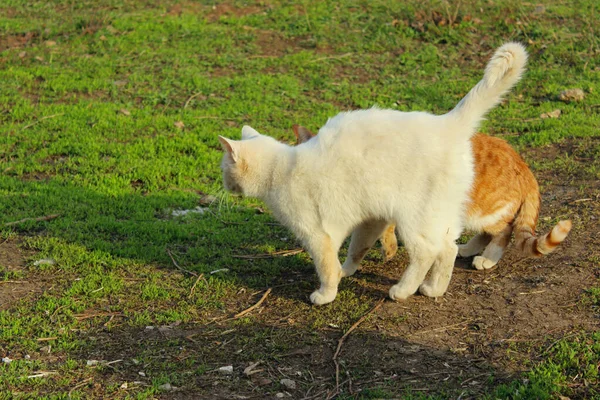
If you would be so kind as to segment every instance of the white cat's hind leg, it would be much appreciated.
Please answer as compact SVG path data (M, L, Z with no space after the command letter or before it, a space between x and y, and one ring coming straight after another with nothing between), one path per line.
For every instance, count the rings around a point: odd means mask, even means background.
M489 234L481 233L476 235L472 238L466 244L458 245L458 255L464 258L473 256L481 253L490 242L492 238Z
M457 245L453 242L448 242L445 249L438 255L431 269L429 278L419 287L419 292L424 295L430 297L438 297L443 295L446 291L450 282L458 249Z
M410 263L400 280L396 285L392 286L389 292L390 299L399 300L405 300L416 292L436 258L439 251L436 247L423 238L415 239L410 242L404 242L410 258Z
M499 261L503 255L506 248L509 244L513 228L511 224L506 227L500 233L494 236L481 255L474 258L472 263L475 268L479 270L489 269L495 266Z
M342 267L342 276L347 277L352 275L355 273L364 257L369 250L380 236L381 237L386 228L387 224L385 221L369 221L363 223L356 228L352 234L351 240L348 251L348 255Z

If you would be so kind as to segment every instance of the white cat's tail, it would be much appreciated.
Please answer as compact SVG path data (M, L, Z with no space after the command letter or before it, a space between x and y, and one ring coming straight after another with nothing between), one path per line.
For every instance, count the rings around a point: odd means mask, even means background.
M503 95L511 89L520 79L524 71L528 56L524 46L515 42L510 42L504 44L496 51L487 65L482 79L456 106L447 116L457 122L457 129L469 137L475 133L479 123L486 113L500 102Z

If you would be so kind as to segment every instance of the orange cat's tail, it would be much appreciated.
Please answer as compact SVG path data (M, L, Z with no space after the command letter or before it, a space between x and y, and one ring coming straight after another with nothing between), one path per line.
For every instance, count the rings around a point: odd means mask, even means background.
M531 191L526 198L515 220L514 227L516 246L524 255L538 257L550 253L556 249L567 236L571 230L572 224L570 220L563 220L558 222L551 231L540 237L535 237L535 229L538 217L540 202L538 191Z

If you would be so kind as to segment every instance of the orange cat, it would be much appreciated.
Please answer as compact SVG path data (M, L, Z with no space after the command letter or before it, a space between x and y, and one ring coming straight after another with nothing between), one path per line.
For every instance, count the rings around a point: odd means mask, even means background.
M489 269L498 263L510 241L511 235L514 230L517 248L525 255L535 257L550 253L565 239L571 229L571 221L567 220L560 221L550 232L540 237L534 236L540 208L540 197L538 183L525 162L511 146L504 140L482 134L476 134L471 139L475 165L475 177L464 223L466 229L477 233L467 244L459 246L459 255L463 257L475 256L483 251L481 256L474 257L473 266L477 269ZM381 235L382 253L387 261L397 252L397 242L394 225L388 225ZM295 124L293 128L298 144L309 140L315 135L306 128Z

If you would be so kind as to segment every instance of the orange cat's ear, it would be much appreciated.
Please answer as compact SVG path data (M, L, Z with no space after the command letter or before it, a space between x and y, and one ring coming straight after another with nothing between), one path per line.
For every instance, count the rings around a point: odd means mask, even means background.
M228 139L222 136L219 136L218 138L223 148L230 156L234 162L237 162L238 158L238 142Z
M300 144L305 142L309 140L316 135L312 133L312 132L303 126L297 125L293 125L292 129L293 129L295 135L297 140L297 144Z

